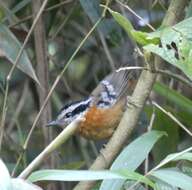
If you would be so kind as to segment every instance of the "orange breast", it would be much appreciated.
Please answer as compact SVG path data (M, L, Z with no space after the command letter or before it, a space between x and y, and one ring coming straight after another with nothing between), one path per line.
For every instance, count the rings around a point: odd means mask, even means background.
M81 122L79 128L79 133L86 138L95 140L107 138L111 136L114 130L117 126L119 123L123 113L124 101L123 102L116 104L113 106L109 108L98 108L95 106L90 107L86 114L85 115L85 121Z

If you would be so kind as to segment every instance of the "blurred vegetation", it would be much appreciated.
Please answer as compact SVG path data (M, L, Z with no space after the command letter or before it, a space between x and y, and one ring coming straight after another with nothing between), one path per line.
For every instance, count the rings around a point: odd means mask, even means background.
M81 48L68 66L63 76L56 87L51 97L51 105L52 117L55 118L58 112L65 103L80 99L87 96L97 85L102 78L114 70L123 66L143 66L143 62L139 54L135 49L136 45L134 39L129 38L127 34L115 20L111 14L107 11L106 16ZM40 88L38 82L36 56L34 40L33 34L25 48L25 52L20 59L17 66L14 71L9 84L7 103L7 109L1 151L1 157L11 173L14 171L14 176L17 176L42 150L46 145L47 142L43 131L45 127L38 123L31 137L27 150L23 154L23 147L24 143L38 112L42 106L39 99ZM107 1L92 0L49 0L43 13L43 19L46 35L49 82L48 85L51 88L56 78L65 66L68 60L92 27L100 17L103 9L99 4L105 4ZM25 38L33 22L32 0L9 0L7 1L0 1L0 17L1 21L0 30L0 105L3 112L3 107L6 89L6 78L13 64ZM185 132L182 128L167 115L153 105L148 101L138 123L138 126L127 142L128 143L145 132L150 131L149 124L153 113L155 117L152 128L156 130L165 131L168 135L162 137L154 147L148 158L148 167L151 169L168 155L185 149L191 146L192 140L190 135ZM162 80L154 85L154 94L151 98L157 102L166 110L172 114L191 131L192 115L191 89L180 81L164 74ZM77 134L72 137L53 154L52 162L55 163L50 167L48 163L44 163L42 167L47 168L54 166L54 169L87 169L98 155L99 151L107 141L101 141L97 142L87 141ZM124 7L117 1L112 1L109 7L113 10L119 12L131 22L135 30L146 32L153 32L145 23L150 23L154 28L158 28L166 12L170 2L161 0L150 1L150 0L132 0L128 1L120 1L127 5L144 19L141 20ZM39 185L45 188L62 189L70 190L74 186L75 182L48 182ZM188 161L178 161L165 166L178 167L185 173L185 168L187 171L192 168ZM184 77L186 76L177 68L169 64L165 64L163 68ZM61 129L53 127L52 132L48 140L50 141L60 133ZM191 3L182 17L191 17ZM138 168L139 173L143 173L145 169L145 163ZM191 53L187 52L188 60L187 65L191 60ZM191 70L186 69L188 77L192 75ZM164 182L159 181L159 187L163 189ZM52 183L54 187L46 187ZM191 169L188 176L192 176ZM191 51L190 43L188 48Z

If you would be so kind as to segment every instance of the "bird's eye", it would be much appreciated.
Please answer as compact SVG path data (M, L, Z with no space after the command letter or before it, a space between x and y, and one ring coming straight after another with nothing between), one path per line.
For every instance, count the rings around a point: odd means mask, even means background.
M72 113L73 112L68 112L68 114L67 112L65 116L68 118L71 117Z

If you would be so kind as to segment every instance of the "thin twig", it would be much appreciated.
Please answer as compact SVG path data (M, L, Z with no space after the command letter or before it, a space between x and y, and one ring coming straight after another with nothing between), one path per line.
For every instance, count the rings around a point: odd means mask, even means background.
M64 1L59 3L55 5L49 7L44 10L44 12L52 11L53 10L57 8L60 8L61 6L66 4L69 3L73 2L75 0L66 0Z
M135 16L140 20L146 24L152 31L155 31L155 28L151 25L148 23L134 11L127 5L124 4L118 0L116 0L117 4L118 2L119 4L127 9Z
M188 152L192 151L192 146L180 152L173 156L171 156L171 157L166 159L166 158L162 161L155 167L150 171L146 174L149 175L154 171L157 170L168 163L182 155Z
M192 136L192 132L191 131L187 129L187 127L180 122L173 114L167 111L158 104L156 102L152 101L152 104L155 106L168 116L175 122L186 132L191 136Z
M113 70L115 70L115 64L113 60L112 56L109 49L105 39L102 33L99 31L99 36L104 49L104 51L109 62L112 69Z
M21 153L20 151L19 158L18 157L17 161L11 173L12 178L14 176L21 161L23 157L24 151L22 151Z
M148 132L152 130L156 115L155 110L153 105L153 111L151 115L150 121L148 126L147 129ZM147 156L146 160L145 158L144 168L145 174L148 172L149 168L149 156Z
M49 8L44 9L43 13L54 10L55 9L61 7L61 6L71 2L74 0L67 0L62 2L61 2L53 6L47 7ZM29 20L33 18L33 15L29 15L24 18L21 18L19 21L12 24L7 27L13 27Z
M148 129L146 130L151 131L152 130L155 119L156 115L155 110L153 105L153 110L149 124Z
M181 82L185 84L191 88L192 88L192 82L189 80L185 78L178 74L174 73L172 73L172 72L167 70L157 69L157 71L155 72L162 74L164 74L176 79Z
M191 88L192 88L192 82L189 80L185 78L178 74L173 73L167 70L157 69L154 70L156 71L152 71L158 74L163 74L173 78L185 84ZM117 70L116 71L118 72L124 70L148 70L150 69L146 67L132 66L130 67L123 67Z
M77 2L76 0L72 7L69 11L68 15L67 15L63 21L59 26L55 32L54 33L52 37L51 36L51 41L53 41L61 30L65 25L71 16L76 7L77 6L75 6Z

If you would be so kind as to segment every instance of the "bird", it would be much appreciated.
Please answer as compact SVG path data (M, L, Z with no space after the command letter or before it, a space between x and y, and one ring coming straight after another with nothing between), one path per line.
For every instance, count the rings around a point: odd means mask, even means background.
M133 71L127 70L123 70L119 72L115 71L105 77L92 92L89 96L81 100L72 102L64 105L58 114L55 120L49 122L46 126L53 126L57 125L58 126L65 127L70 124L70 123L81 115L84 119L79 124L77 130L81 136L87 139L92 140L97 140L106 139L112 136L114 131L118 125L126 108L127 96L132 93L136 84L136 76Z

